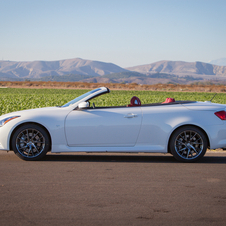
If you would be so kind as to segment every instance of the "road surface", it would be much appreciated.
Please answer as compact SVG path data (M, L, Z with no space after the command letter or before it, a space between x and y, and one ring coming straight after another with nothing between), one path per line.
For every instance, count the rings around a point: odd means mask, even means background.
M207 152L199 163L179 163L170 154L86 154L82 153L62 155L56 154L48 154L42 161L30 162L20 160L13 152L7 153L0 150L0 226L55 225L82 225L86 226L93 225L109 226L114 225L168 225L225 225L226 219L226 152Z

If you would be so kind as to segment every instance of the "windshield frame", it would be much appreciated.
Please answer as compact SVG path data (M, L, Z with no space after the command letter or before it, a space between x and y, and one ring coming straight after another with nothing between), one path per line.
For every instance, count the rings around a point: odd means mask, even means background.
M87 101L96 97L97 96L107 93L111 92L110 91L108 88L104 87L99 87L101 88L97 88L81 95L82 96L79 96L72 100L60 107L67 107L77 104L75 103L79 103L83 101ZM101 91L103 92L100 92Z

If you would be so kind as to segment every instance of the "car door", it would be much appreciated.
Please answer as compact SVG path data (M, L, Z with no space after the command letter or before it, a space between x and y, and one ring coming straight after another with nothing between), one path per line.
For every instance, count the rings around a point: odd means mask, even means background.
M65 128L66 138L69 146L98 146L102 147L133 146L135 145L138 137L141 125L142 119L142 115L140 107L108 107L106 108L99 108L79 110L74 110L70 112L66 118L65 123Z

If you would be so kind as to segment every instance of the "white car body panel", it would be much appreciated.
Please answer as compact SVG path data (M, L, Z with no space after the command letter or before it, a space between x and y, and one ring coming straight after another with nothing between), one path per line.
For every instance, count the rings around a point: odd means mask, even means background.
M59 144L66 143L66 140L64 130L64 120L66 116L68 113L68 109L61 108L55 107L51 107L47 108L42 108L22 111L11 113L6 115L7 117L12 116L18 115L22 116L9 122L5 125L1 127L0 128L0 142L2 145L4 150L9 150L10 140L11 135L14 129L18 126L24 123L36 123L41 125L46 128L51 135L52 140L52 144L53 143ZM0 119L0 121L2 117L1 115Z
M170 137L175 130L181 126L188 125L196 126L202 129L207 135L211 149L226 147L226 128L225 121L219 119L214 113L226 109L226 105L209 103L210 102L201 102L169 104L143 105L135 107L109 107L81 109L77 109L79 103L85 102L103 93L109 92L107 88L101 87L95 92L63 107L55 107L35 109L16 112L0 116L0 120L12 116L21 116L12 120L0 127L0 150L10 150L10 141L13 131L22 124L27 123L36 123L44 127L50 135L51 141L51 152L152 152L156 152L167 153Z
M137 142L137 145L149 145L149 146L153 152L156 148L156 145L163 148L166 153L169 139L174 130L179 127L185 125L193 125L201 128L207 133L208 137L213 137L212 132L213 134L214 128L217 130L222 127L224 130L225 122L221 120L214 115L214 112L222 110L222 106L218 105L218 109L214 111L201 111L197 115L197 112L189 110L179 103L178 105L171 105L170 107L166 105L160 106L145 107L141 107L143 115L143 119L142 124L140 135ZM213 149L217 145L217 141L210 140L210 145Z
M83 146L96 147L120 147L130 147L135 146L139 133L141 125L142 119L141 108L130 108L106 108L100 109L76 110L70 112L66 118L65 123L65 128L68 146L78 146L85 147Z

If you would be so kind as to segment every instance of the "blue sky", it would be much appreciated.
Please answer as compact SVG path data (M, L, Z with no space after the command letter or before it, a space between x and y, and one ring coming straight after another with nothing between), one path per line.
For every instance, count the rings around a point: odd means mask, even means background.
M47 61L75 58L80 58L114 63L122 67L126 67L147 64L162 60L178 60L191 62L198 61L207 62L210 60L226 57L226 0L110 0L0 0L0 60L21 61L48 60Z

